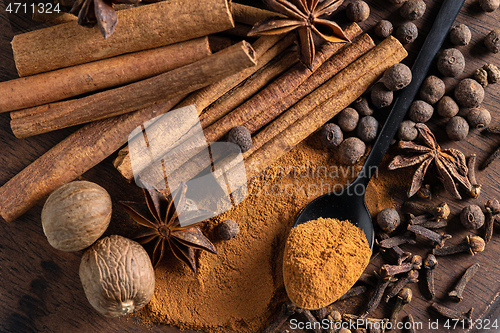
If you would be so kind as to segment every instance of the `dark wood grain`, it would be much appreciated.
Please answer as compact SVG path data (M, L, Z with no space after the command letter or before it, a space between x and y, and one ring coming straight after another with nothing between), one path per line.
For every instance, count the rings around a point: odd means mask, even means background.
M2 280L0 287L0 332L136 332L140 331L163 332L179 332L178 329L160 325L149 327L132 316L127 318L107 319L96 313L87 302L78 277L78 268L82 252L66 253L51 248L43 234L40 222L41 203L13 223L0 222L0 272ZM436 286L438 299L462 311L475 307L473 318L497 318L495 311L500 292L500 268L498 261L500 250L500 228L496 228L494 236L484 252L475 256L463 255L441 258L437 270ZM5 182L76 129L72 128L22 140L17 140L9 129L9 114L0 114L0 185ZM457 20L471 27L473 38L471 45L460 48L466 56L466 69L461 78L468 76L475 69L490 61L500 67L500 58L487 52L482 42L483 37L494 28L500 28L500 9L492 13L482 13L476 0L467 0ZM17 77L10 44L13 35L44 26L31 21L29 15L14 15L5 13L6 0L0 0L0 81L11 80ZM500 160L490 168L477 174L477 178L483 186L483 194L476 200L455 201L440 190L438 200L450 202L453 217L447 231L455 236L449 243L457 243L470 232L462 228L457 216L463 206L467 203L484 204L488 198L500 198ZM474 129L465 141L457 143L448 142L443 129L446 121L434 116L432 126L444 148L452 146L463 150L467 154L477 153L479 164L500 144L500 136L481 134ZM104 184L113 195L114 204L121 200L130 199L131 194L139 200L142 194L135 186L127 185L112 166L112 156L85 174L81 178ZM429 308L430 303L420 293L425 289L420 284L413 288L416 295L414 301L403 311L411 314L425 325L422 332L432 332L427 326L428 320L445 320ZM367 31L380 19L390 19L396 27L403 22L397 13L398 6L383 0L369 1L372 11L369 19L360 25ZM465 292L464 300L459 303L449 302L445 296L465 269L475 262L482 264L477 278L471 281ZM418 41L407 47L411 55L403 62L411 66L442 1L426 1L428 7L424 17L416 22L420 29ZM491 111L494 125L500 123L500 84L487 86L483 105ZM128 237L135 231L135 227L127 224L122 211L116 210L107 234L118 233ZM338 304L339 308L353 311L361 309L366 296ZM392 303L381 307L374 316L387 317L392 307ZM425 243L419 243L418 247L405 248L415 253L426 253ZM393 188L398 203L404 202L404 192L399 188ZM458 79L446 79L448 94ZM381 262L377 257L368 269L377 270ZM441 327L438 332L449 332ZM434 66L430 71L437 73ZM446 41L445 47L452 46Z

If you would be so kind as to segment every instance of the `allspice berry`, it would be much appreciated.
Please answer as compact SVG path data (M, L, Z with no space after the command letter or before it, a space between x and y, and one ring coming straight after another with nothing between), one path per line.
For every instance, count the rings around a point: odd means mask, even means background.
M365 2L360 0L356 0L349 3L346 8L346 14L348 19L354 22L361 22L365 20L369 17L370 13L370 9L369 5Z
M480 0L478 1L483 11L488 12L492 12L496 10L500 5L500 0Z
M485 45L489 52L496 53L500 52L500 30L498 29L494 29L496 30L493 30L485 37L484 42Z
M395 36L402 44L409 44L413 42L417 39L418 35L418 29L416 25L412 22L406 22L402 24L396 29Z
M405 19L410 21L419 19L420 18L424 15L426 9L426 5L424 1L422 0L407 0L400 8L399 14Z
M374 111L370 106L367 99L365 97L361 96L356 101L352 103L352 107L357 111L359 115L364 116L372 115Z
M484 89L475 79L467 78L460 81L459 83L455 88L454 93L455 99L459 105L466 108L470 108L479 106L482 102L484 98Z
M361 118L358 125L357 132L358 137L363 141L368 143L369 142L373 141L377 137L379 125L378 121L373 117L371 116L366 116L362 118Z
M460 216L460 220L463 226L468 229L472 229L476 230L482 227L484 223L485 219L484 214L479 206L472 204L464 207L461 212Z
M452 44L459 46L463 46L468 45L472 37L471 32L467 25L463 24L459 24L452 27L449 33L449 37Z
M86 181L73 181L58 188L49 196L43 207L41 216L43 231L47 238L50 245L59 250L64 251L77 251L82 250L93 244L106 230L110 222L112 211L112 204L111 199L107 191L100 186L94 183Z
M438 78L437 76L431 75L425 79L421 86L419 95L422 100L432 105L436 103L444 96L445 92L445 84L442 79Z
M391 233L399 227L401 221L398 212L393 208L385 208L377 214L376 220L378 225L385 233L389 234Z
M454 48L450 48L444 50L440 52L437 58L437 67L439 71L443 76L448 77L454 77L458 76L463 73L465 66L465 59L462 53L458 49Z
M229 219L227 219L218 225L217 229L219 237L224 240L229 240L237 236L239 232L239 227L237 223L233 220Z
M380 20L375 26L374 28L374 32L376 36L382 38L386 38L392 34L393 30L393 26L391 22L387 20Z
M436 106L436 110L439 115L443 117L449 118L453 117L457 115L459 111L459 107L458 105L452 97L448 96L443 96L439 101Z
M488 126L490 124L491 120L491 116L490 112L483 107L479 107L473 108L468 112L467 116L467 120L471 128L481 129Z
M417 123L424 123L428 121L432 117L434 110L434 109L431 105L424 101L420 100L416 100L412 102L408 111L408 117L413 121Z
M148 254L140 244L132 240L116 235L112 235L98 241L83 254L80 265L79 272L80 279L86 296L90 304L99 312L107 317L117 317L129 314L144 307L152 298L155 285L155 276L153 267Z
M487 71L483 68L477 68L474 72L473 74L473 78L484 88L488 85L488 75Z
M410 120L406 120L402 122L401 123L398 129L398 137L400 140L407 141L411 141L415 140L418 136L418 131L415 126L415 122L414 122Z
M358 113L354 108L348 107L340 112L338 115L338 119L337 122L340 127L343 131L348 132L353 131L356 127L358 123L359 119L359 115Z
M372 87L371 96L371 101L373 105L377 108L381 108L389 106L392 103L393 99L393 91L386 88L385 84L382 82L378 82Z
M340 161L345 164L349 165L353 165L357 163L361 159L364 154L366 150L366 146L364 142L360 139L356 137L349 137L343 141L339 147L339 153Z
M500 69L496 66L493 64L487 64L483 66L483 69L487 72L488 78L488 82L491 83L498 83L496 82L500 81Z
M383 75L382 81L388 90L396 91L402 89L408 85L412 81L412 76L411 69L406 65L401 63L397 63L392 66L385 71Z
M343 134L341 128L337 125L332 123L328 123L323 126L323 127L320 132L321 141L326 148L333 148L338 146L343 140Z
M248 129L244 126L236 126L229 132L227 141L236 144L240 147L241 151L241 152L245 152L249 150L252 146L252 141L251 134Z
M459 116L453 116L448 122L446 128L446 132L450 140L459 141L464 139L467 137L469 130L469 126L466 120L463 118Z

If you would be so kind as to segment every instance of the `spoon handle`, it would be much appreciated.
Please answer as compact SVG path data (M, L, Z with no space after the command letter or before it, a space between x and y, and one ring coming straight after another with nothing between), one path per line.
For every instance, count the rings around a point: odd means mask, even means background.
M399 95L393 106L389 115L366 161L355 182L366 186L380 164L396 133L400 124L417 93L430 67L431 63L441 46L444 40L463 4L465 0L444 0L430 31L425 40L412 68L412 81L408 86L399 92Z

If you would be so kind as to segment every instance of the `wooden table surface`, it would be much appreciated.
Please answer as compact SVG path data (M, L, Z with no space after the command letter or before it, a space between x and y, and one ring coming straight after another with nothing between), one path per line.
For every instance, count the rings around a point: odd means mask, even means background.
M66 253L53 249L48 243L43 233L40 222L41 202L20 218L11 223L0 221L0 313L0 332L136 332L140 331L161 332L180 332L176 329L160 325L146 326L132 316L116 319L108 319L96 313L87 302L78 277L78 269L82 252ZM475 256L460 255L441 259L437 275L438 298L444 298L444 293L456 284L456 279L471 263L480 262L482 271L466 290L464 301L456 305L457 309L465 311L474 306L474 319L497 318L496 312L500 291L500 268L498 261L500 250L500 230L496 230L493 240L489 243L485 252ZM0 186L76 129L72 128L22 140L16 139L10 131L8 114L0 114ZM490 30L500 28L500 9L492 13L482 12L476 0L467 0L457 20L468 25L471 29L473 38L470 46L460 47L466 57L466 69L461 78L471 75L472 71L486 63L492 63L500 67L500 58L487 52L481 41ZM10 42L14 35L45 26L31 21L28 14L15 15L6 13L5 8L9 0L0 0L0 82L17 78ZM106 180L107 190L113 193L114 202L130 198L130 192L139 199L141 195L140 191L132 185L127 185L112 166L113 155L83 175L82 179L99 181ZM499 180L500 160L491 167L478 174L478 180L483 186L483 192L478 200L454 201L445 195L440 199L449 201L454 215L451 222L458 223L456 215L467 201L481 205L491 198L500 198ZM447 142L442 129L438 130L438 140L446 147L451 146L462 149L466 154L476 153L480 163L500 144L500 136L484 136L474 129L466 140L458 143ZM417 41L407 47L411 54L404 62L411 66L442 1L427 1L427 10L424 17L415 22L420 29ZM381 18L390 19L396 26L403 23L396 11L397 7L386 0L368 1L372 10L371 17L360 25L367 31ZM487 86L483 105L491 111L493 118L492 124L500 124L500 83ZM424 322L424 332L432 332L425 326L428 320L444 319L428 309L429 303L421 297L411 303L407 310L418 320ZM135 231L132 227L123 223L123 216L118 212L114 216L107 234L118 233L126 236ZM449 230L459 238L469 233L459 227ZM448 93L457 81L453 79L446 79ZM434 128L442 127L444 121L436 117ZM380 309L382 316L388 309ZM445 47L451 46L447 40ZM496 330L483 330L490 333ZM439 328L439 332L448 330Z

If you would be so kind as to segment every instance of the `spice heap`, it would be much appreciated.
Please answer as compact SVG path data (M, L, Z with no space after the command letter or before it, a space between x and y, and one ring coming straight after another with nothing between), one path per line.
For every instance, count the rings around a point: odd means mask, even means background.
M283 264L283 277L288 296L297 306L307 309L318 309L330 304L346 293L358 279L368 264L371 256L371 251L363 231L350 222L319 218L319 219L301 224L291 230L285 245Z

